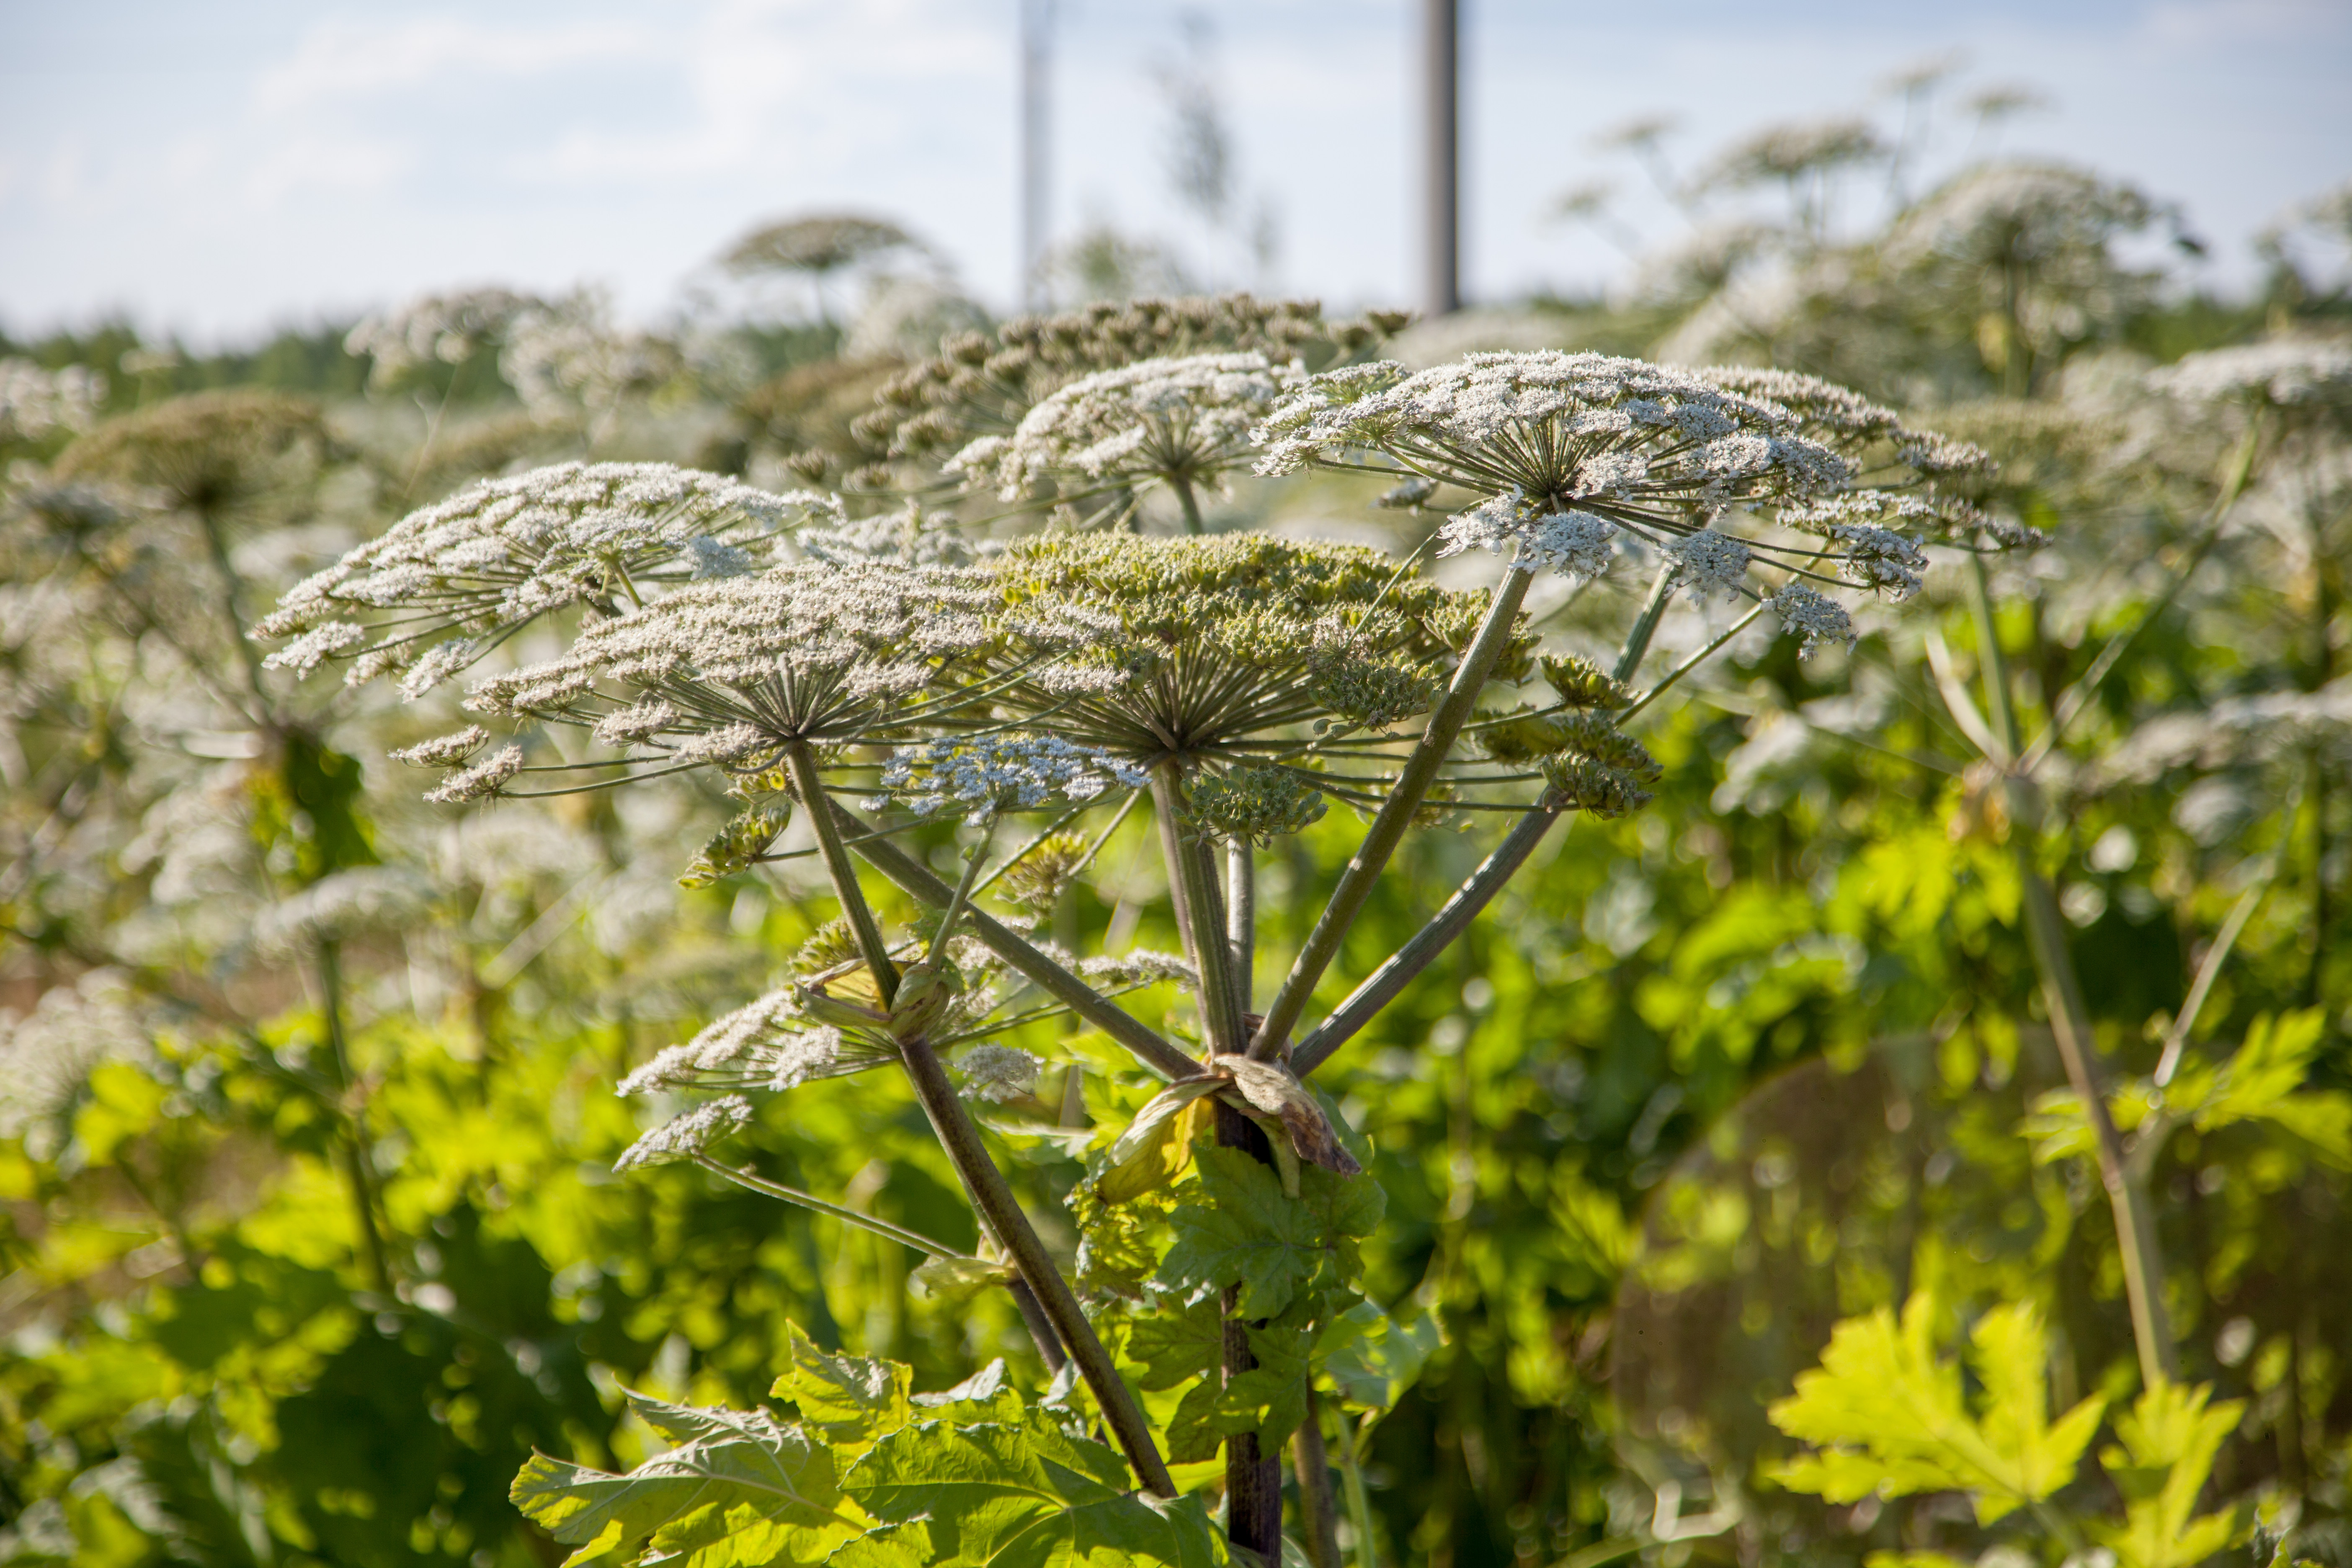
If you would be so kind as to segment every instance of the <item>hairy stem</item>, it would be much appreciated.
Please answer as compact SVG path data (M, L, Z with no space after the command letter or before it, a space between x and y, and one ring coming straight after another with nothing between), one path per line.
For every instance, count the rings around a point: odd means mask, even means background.
M1320 1404L1310 1376L1306 1390L1306 1417L1293 1436L1293 1466L1298 1490L1302 1528L1307 1553L1314 1568L1342 1568L1337 1536L1337 1511L1329 1463L1323 1436Z
M1453 680L1414 748L1268 1009L1250 1047L1253 1057L1268 1059L1281 1049L1378 879L1403 837L1508 641L1533 574L1514 563L1506 569L1483 621Z
M1150 1069L1168 1080L1192 1075L1200 1064L1033 944L976 907L965 914L974 935L1024 977L1133 1054ZM953 889L920 862L887 840L871 837L871 826L828 796L824 810L840 830L868 837L855 846L855 853L909 896L935 908L943 908L951 900Z
M1311 1072L1370 1022L1456 940L1523 865L1560 814L1540 805L1517 821L1504 838L1423 928L1380 966L1344 1002L1294 1046L1290 1064L1301 1078Z
M1560 813L1540 803L1516 822L1498 846L1427 924L1383 963L1319 1025L1300 1040L1292 1051L1291 1065L1300 1077L1311 1072L1367 1024L1458 938L1521 867ZM1612 679L1628 682L1642 664L1656 626L1670 598L1678 567L1670 562L1659 574L1612 669ZM1733 635L1727 632L1685 663L1628 710L1627 717ZM1731 630L1735 632L1754 619L1753 611Z

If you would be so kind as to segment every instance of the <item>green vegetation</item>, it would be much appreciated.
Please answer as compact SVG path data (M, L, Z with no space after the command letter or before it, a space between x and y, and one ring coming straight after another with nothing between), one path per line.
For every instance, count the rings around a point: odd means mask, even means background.
M1545 521L1487 506L1452 452L1436 486L1392 485L1400 426L1357 431L1287 479L1252 477L1231 409L1276 394L1231 377L1185 408L1225 419L1212 462L1160 427L1113 462L1076 441L941 467L1078 380L1165 354L1303 360L1251 374L1381 395L1358 366L1446 331L1226 298L979 329L959 312L625 331L593 296L444 295L364 325L199 358L115 328L6 344L0 731L0 1563L117 1564L1226 1563L1245 1463L1274 1470L1280 1528L1313 1563L2352 1564L2352 338L2322 203L2278 240L2260 298L2183 298L2130 241L2170 222L2149 200L2074 170L1969 170L1848 242L1819 221L1819 184L1860 154L1828 143L1785 184L1787 219L1721 267L1654 269L1640 297L1517 310L1508 341L1788 368L1843 383L2000 466L1923 457L1875 426L1841 447L2047 547L1979 556L1935 519L1921 591L1806 645L1648 555L1585 579L1509 572L1480 552L1429 572L1440 524L1509 543ZM686 533L450 569L431 635L371 672L479 670L405 701L278 604L299 584L424 504L551 462L644 458L844 496L755 527L730 489ZM711 625L825 679L760 705L749 680L650 658ZM1809 539L1824 583L1853 549L1759 488L1733 504L1762 551ZM1449 943L1415 945L1499 841L1525 861ZM883 562L929 577L985 634L863 595ZM958 788L1014 761L1054 780L1045 803ZM1416 741L1457 686L1464 741L1415 774ZM1624 529L1678 512L1625 481L1597 501ZM1047 1268L1076 1292L1100 1367L1042 1295ZM1387 954L1409 959L1383 1008L1346 1002ZM334 611L393 626L411 578ZM1007 721L1087 752L989 751ZM438 805L393 749L457 769ZM996 1169L1034 1237L1011 1237L978 1167ZM530 614L462 619L527 578ZM893 747L939 742L892 784ZM509 735L431 742L478 717Z

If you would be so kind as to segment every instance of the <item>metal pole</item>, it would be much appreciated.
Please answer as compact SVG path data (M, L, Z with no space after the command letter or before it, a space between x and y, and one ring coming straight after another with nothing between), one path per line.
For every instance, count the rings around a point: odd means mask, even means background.
M1050 228L1050 94L1051 37L1056 0L1020 0L1021 142L1019 295L1025 309L1036 310L1046 307L1045 256Z
M1422 0L1424 128L1423 279L1423 312L1430 318L1455 311L1461 305L1459 268L1458 0Z

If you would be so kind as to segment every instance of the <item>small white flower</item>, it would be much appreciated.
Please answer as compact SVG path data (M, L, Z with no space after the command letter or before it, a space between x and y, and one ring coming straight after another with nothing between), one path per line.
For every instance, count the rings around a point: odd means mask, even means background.
M709 1146L736 1132L753 1121L753 1108L741 1095L730 1094L720 1097L645 1133L614 1161L613 1168L616 1173L641 1167L691 1159L705 1152Z
M963 1093L970 1098L990 1102L1003 1102L1032 1093L1044 1064L1040 1058L1024 1050L986 1043L966 1051L958 1063L963 1080Z
M1797 633L1801 640L1800 658L1808 657L1820 646L1829 642L1850 647L1857 638L1849 616L1843 608L1803 584L1790 582L1767 602L1787 628Z
M520 773L524 756L520 746L509 744L478 764L448 776L440 785L423 797L432 804L459 804L496 795L501 787Z
M941 740L898 751L883 771L882 784L920 815L955 810L978 822L1003 811L1035 808L1056 797L1072 802L1091 800L1118 784L1139 788L1150 781L1145 771L1099 750L1050 736L999 736L979 741Z
M1753 555L1747 542L1707 528L1686 536L1666 542L1662 548L1680 563L1682 582L1686 584L1693 598L1702 600L1717 592L1726 597L1738 597L1746 574Z

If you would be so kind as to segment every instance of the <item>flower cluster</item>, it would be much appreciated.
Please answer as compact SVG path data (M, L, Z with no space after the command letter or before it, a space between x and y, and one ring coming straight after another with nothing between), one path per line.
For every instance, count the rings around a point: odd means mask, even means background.
M958 810L972 821L985 821L1003 812L1035 808L1055 798L1075 802L1090 801L1115 786L1141 787L1150 781L1144 771L1100 751L1050 735L1009 735L973 740L943 739L897 751L882 773L882 784L921 816Z
M924 711L903 707L935 681L943 664L996 645L1001 638L983 616L994 605L984 578L951 568L793 563L750 576L685 585L636 611L585 626L562 657L486 678L475 685L467 705L478 712L592 725L604 744L667 756L680 765L715 763L743 771L771 766L788 742L839 742Z
M2307 336L2283 336L2261 342L2189 354L2173 365L2149 374L2154 388L2189 402L2238 401L2262 403L2282 407L2352 407L2352 342Z
M1375 316L1361 323L1327 324L1315 305L1301 301L1261 301L1243 293L1203 299L1144 299L1119 304L1099 303L1064 315L1017 318L990 335L971 331L946 339L938 356L908 369L880 389L878 408L857 423L856 436L890 458L919 458L960 451L980 436L1008 435L1035 405L1071 380L1147 360L1216 353L1259 353L1274 363L1303 358L1312 363L1359 352L1402 323L1400 317Z
M794 524L841 522L839 500L808 492L774 495L725 478L658 463L573 463L476 484L446 500L421 509L290 590L256 631L264 637L300 637L270 656L270 664L305 673L328 656L351 653L374 634L347 674L352 685L402 669L404 693L413 697L462 669L499 636L541 615L580 604L610 615L667 584L748 570L758 549Z
M54 372L21 357L0 358L0 441L37 440L57 430L81 431L92 426L108 392L105 376L84 366L68 366Z
M667 1047L621 1080L616 1092L625 1096L684 1088L786 1090L811 1081L864 1071L895 1058L895 1052L883 1040L848 1033L807 1016L798 987L785 985L719 1017L687 1042Z
M1530 572L1545 567L1574 582L1603 575L1612 560L1617 527L1606 520L1583 511L1561 511L1540 515L1517 487L1448 519L1439 529L1441 559L1475 547L1509 557L1515 569Z
M1444 554L1476 546L1509 555L1520 571L1547 567L1577 581L1600 576L1628 537L1664 550L1694 595L1773 596L1811 645L1851 636L1841 611L1800 580L1868 588L1898 601L1916 592L1926 563L1921 539L2032 543L2029 530L2006 538L1968 501L1937 489L1937 480L1979 481L1990 467L1980 449L1906 426L1896 415L1834 384L1788 373L1735 368L1682 371L1596 354L1487 353L1409 376L1394 366L1361 366L1318 376L1283 403L1257 433L1266 450L1258 471L1276 475L1310 465L1360 466L1371 458L1420 479L1457 486L1483 499L1441 526ZM1733 533L1725 520L1737 513L1812 536L1813 542L1791 542L1783 532ZM1755 567L1773 567L1789 578L1780 592L1748 582Z
M751 1103L740 1095L726 1095L700 1105L694 1110L643 1134L614 1161L613 1168L616 1173L642 1167L689 1160L705 1153L710 1145L741 1130L754 1119Z
M427 362L459 364L487 347L503 341L509 328L524 314L548 310L546 300L497 287L421 296L399 309L362 320L345 336L344 351L354 357L371 360L370 384L379 390Z
M1261 353L1253 352L1155 359L1084 376L1050 395L1027 414L1009 436L983 436L964 447L947 465L949 472L992 478L1001 499L1010 501L1037 493L1043 484L1140 487L1150 483L1212 485L1250 459L1250 432L1280 397L1305 382L1303 368L1272 363Z
M1849 616L1843 607L1801 583L1789 583L1766 602L1776 616L1801 638L1801 658L1808 656L1825 642L1850 647L1857 638Z
M1348 727L1391 721L1426 703L1454 646L1441 634L1483 612L1483 595L1454 594L1399 574L1393 559L1373 549L1235 534L1205 538L1149 539L1122 534L1046 535L1015 543L992 572L1008 608L1027 616L1087 609L1108 624L1074 656L1116 678L1089 692L1028 681L1006 688L997 700L1030 728L1099 747L1140 766L1294 749L1298 730L1338 716Z
M1320 791L1292 769L1248 763L1222 776L1205 775L1192 787L1189 815L1194 822L1213 834L1264 847L1276 837L1299 832L1322 817L1328 810Z
M1032 1094L1044 1064L1041 1059L1026 1050L992 1044L982 1044L963 1054L957 1064L962 1078L962 1092L970 1098L995 1104Z

